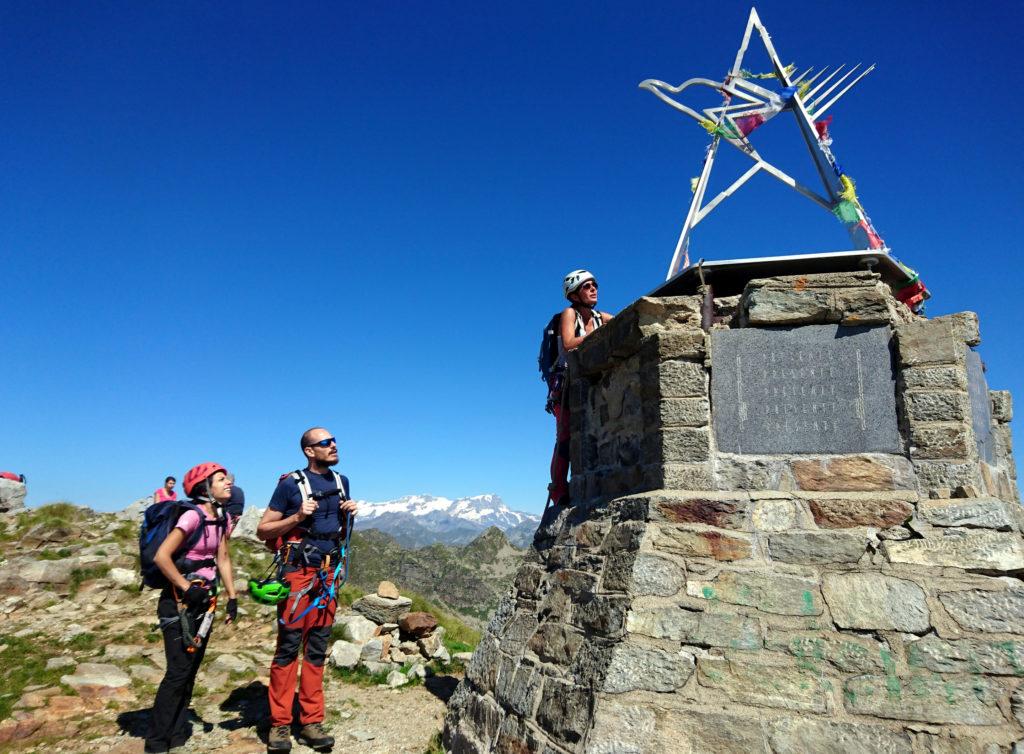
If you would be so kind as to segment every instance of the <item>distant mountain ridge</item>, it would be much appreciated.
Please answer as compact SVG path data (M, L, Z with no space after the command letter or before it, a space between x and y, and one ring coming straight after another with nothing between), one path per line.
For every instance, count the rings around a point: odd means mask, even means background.
M490 527L498 527L513 546L525 547L530 544L541 516L509 509L498 495L484 494L454 499L425 495L408 495L393 501L379 502L359 501L357 527L362 528L373 528L388 534L405 547L417 548L436 543L451 545L465 545L477 538Z

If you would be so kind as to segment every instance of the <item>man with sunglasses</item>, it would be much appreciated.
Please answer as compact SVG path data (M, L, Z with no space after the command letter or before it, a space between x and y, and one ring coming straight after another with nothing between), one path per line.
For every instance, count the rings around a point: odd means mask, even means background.
M568 482L569 464L570 434L569 408L563 389L566 353L578 347L588 335L599 327L613 319L613 315L597 310L598 284L593 274L580 268L567 274L563 281L563 293L571 305L563 310L559 324L559 359L549 399L556 421L556 441L551 466L551 483L549 487L549 500L558 506L570 503Z
M335 741L324 728L323 672L336 604L333 599L320 599L322 590L329 589L345 535L344 526L349 514L355 514L356 504L350 500L348 479L332 470L339 460L337 441L328 430L318 426L304 432L299 443L308 465L305 469L283 475L257 528L257 537L278 544L283 566L281 578L291 587L288 599L278 605L278 639L270 674L269 699L272 725L268 738L268 752L285 752L291 749L290 727L299 666L299 649L305 647L299 688L300 722L299 740L314 749L330 749Z

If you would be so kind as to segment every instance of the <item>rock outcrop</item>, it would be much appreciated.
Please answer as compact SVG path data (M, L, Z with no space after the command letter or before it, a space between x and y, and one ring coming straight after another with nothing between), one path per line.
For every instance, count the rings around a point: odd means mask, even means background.
M0 478L0 515L6 515L15 514L25 509L25 499L27 492L25 483L5 478Z

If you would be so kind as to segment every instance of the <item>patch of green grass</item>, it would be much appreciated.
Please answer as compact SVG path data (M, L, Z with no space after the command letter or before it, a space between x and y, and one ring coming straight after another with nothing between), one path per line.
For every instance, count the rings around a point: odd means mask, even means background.
M50 656L42 649L49 646L48 642L42 641L36 636L20 638L6 635L0 635L0 644L5 646L0 653L0 665L5 669L0 675L0 720L9 718L14 705L21 696L25 687L30 685L53 686L58 685L61 676L69 672L69 668L46 669L46 663Z
M337 601L339 605L350 606L353 602L362 597L365 593L357 587L351 584L345 584L337 593Z
M210 691L204 686L200 685L196 685L193 690L193 698L199 698L207 695Z
M471 652L475 650L475 647L469 644L459 641L449 640L447 634L444 639L444 643L449 652L453 654L457 652Z
M56 551L50 550L43 550L35 555L36 559L41 560L57 560L64 559L71 556L72 552L69 548L62 548Z
M38 508L23 512L18 516L17 529L22 531L41 524L51 528L66 527L84 519L88 513L69 502L61 501L43 505Z
M425 754L445 754L445 750L443 746L441 731L438 731L431 739L424 753Z
M126 521L122 523L113 531L111 536L119 543L125 545L134 544L137 542L139 531L139 525L130 521Z
M105 564L86 568L77 568L72 571L69 583L69 596L74 597L80 588L81 584L89 580L105 577L111 569L110 565Z
M372 673L360 664L353 668L334 668L334 674L346 682L361 686L373 686L386 683L387 676L390 671L378 673Z
M68 642L68 646L75 650L81 651L95 649L97 640L96 635L90 632L84 632L76 635Z

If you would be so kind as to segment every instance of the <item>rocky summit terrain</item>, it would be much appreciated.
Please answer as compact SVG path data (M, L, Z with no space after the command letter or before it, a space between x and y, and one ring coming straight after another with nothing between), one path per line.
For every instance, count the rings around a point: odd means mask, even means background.
M138 517L98 513L66 503L0 516L0 746L0 752L141 752L151 704L165 665L162 638L156 624L157 590L140 590L137 557ZM325 722L337 739L336 752L435 752L445 705L478 638L477 632L445 608L405 589L404 577L426 578L432 570L441 581L453 564L442 553L406 554L385 535L374 533L354 543L353 582L342 589L325 683L328 716ZM245 578L264 572L272 559L263 547L240 537L231 544L239 598L239 620L231 627L218 618L193 696L193 734L188 751L238 753L265 751L268 676L275 640L274 609L254 603L243 590ZM491 534L473 545L478 559L515 549ZM368 595L358 585L386 576L397 583L374 583ZM496 585L507 571L493 568L488 576ZM458 595L439 585L438 590L459 604ZM294 752L310 751L296 742Z

